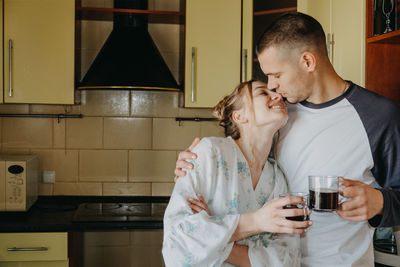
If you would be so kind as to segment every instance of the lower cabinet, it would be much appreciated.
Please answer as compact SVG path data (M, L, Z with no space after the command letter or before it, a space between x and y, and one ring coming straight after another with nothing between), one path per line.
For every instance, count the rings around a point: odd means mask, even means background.
M87 267L161 267L165 266L164 264L161 249L162 251L163 230L133 230L129 231L114 231L92 232L84 232L82 241L83 245L83 266Z
M68 258L68 237L67 233L0 233L0 267L68 267L69 263Z

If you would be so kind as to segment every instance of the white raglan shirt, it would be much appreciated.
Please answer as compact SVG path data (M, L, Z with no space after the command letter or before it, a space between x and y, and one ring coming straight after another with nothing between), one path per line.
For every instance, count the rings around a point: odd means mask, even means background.
M288 180L289 192L308 192L308 175L336 175L355 180L359 180L367 184L384 187L391 185L399 189L399 159L395 157L385 165L377 160L390 151L384 147L392 147L388 142L388 131L381 129L388 126L387 120L400 120L400 115L395 118L390 117L394 114L375 116L374 121L369 121L371 109L379 114L380 104L387 104L388 100L351 83L347 91L341 96L323 104L314 104L307 102L288 104L289 120L286 126L281 130L277 153L277 162ZM319 267L339 266L344 267L356 266L363 267L374 266L373 246L372 241L374 228L367 222L352 222L341 218L335 212L329 213L321 213L313 211L311 217L313 224L305 236L301 238L302 266ZM398 156L399 150L399 136L396 136L395 149ZM391 103L396 115L400 114L398 105ZM391 198L389 193L382 192L386 201ZM387 218L388 208L385 206L383 218ZM377 117L382 121L380 126ZM396 121L397 129L400 123ZM398 192L394 192L398 198Z

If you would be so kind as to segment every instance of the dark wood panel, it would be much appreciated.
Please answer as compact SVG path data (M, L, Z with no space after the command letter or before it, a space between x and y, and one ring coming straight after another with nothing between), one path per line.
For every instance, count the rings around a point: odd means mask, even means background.
M391 98L400 103L400 45L388 43L389 44L371 43L367 44L366 53L366 88L385 96Z

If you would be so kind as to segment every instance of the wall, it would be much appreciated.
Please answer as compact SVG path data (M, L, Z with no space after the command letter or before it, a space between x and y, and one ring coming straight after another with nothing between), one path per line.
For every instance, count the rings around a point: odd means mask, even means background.
M34 153L39 155L41 170L54 170L56 174L56 184L40 184L40 195L154 195L152 196L168 195L172 192L175 163L178 153L187 148L195 136L223 136L223 129L214 122L182 122L180 127L174 117L211 117L211 109L186 109L178 107L179 92L114 91L107 90L103 91L82 91L82 105L65 106L51 105L0 105L0 113L28 113L32 114L55 113L83 114L83 119L68 119L36 118L0 118L1 135L1 152L24 153Z

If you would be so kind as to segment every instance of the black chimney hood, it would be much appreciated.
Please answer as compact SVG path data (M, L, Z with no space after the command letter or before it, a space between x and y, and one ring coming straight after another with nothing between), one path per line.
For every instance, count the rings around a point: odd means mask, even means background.
M79 84L78 89L138 89L169 90L178 91L179 87L172 74L157 48L147 29L148 22L146 16L127 14L120 14L114 13L114 19L113 30L81 82ZM114 8L140 9L148 9L147 0L114 0Z

